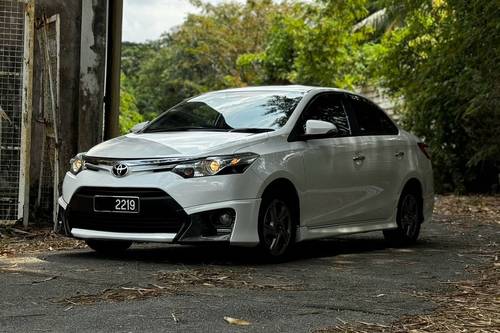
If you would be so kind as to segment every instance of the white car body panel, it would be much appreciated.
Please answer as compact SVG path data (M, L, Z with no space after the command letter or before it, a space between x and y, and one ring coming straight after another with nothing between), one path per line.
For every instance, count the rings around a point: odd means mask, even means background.
M209 151L214 153L228 151L237 143L238 149L247 144L252 144L257 140L265 140L268 134L264 133L256 135L245 133L205 132L173 132L166 135L163 133L151 133L139 134L131 133L102 143L94 147L86 153L90 156L113 158L143 158L172 157L194 157L202 155Z
M92 230L76 228L73 228L71 231L72 235L77 238L86 239L111 240L126 240L140 242L165 242L169 243L173 241L177 233L135 233L113 232Z
M359 219L363 215L362 211L366 208L359 204L374 195L374 190L369 183L362 183L362 168L353 161L352 156L357 152L363 151L363 139L359 137L347 137L345 138L335 138L311 140L304 143L305 161L305 169L307 184L307 190L304 196L304 224L309 227L328 226L332 224L346 222ZM324 177L329 173L330 177Z
M119 160L173 157L197 158L238 153L256 153L260 157L242 174L221 175L186 179L170 171L162 172L133 172L122 178L114 177L111 172L84 170L76 175L68 172L65 177L59 206L65 210L80 187L141 188L152 188L161 189L173 198L188 215L224 208L232 208L236 213L236 218L230 238L231 245L254 246L259 243L258 226L259 211L262 195L268 186L277 179L286 179L295 187L299 201L300 223L297 227L296 241L300 241L346 234L386 229L396 227L396 213L399 197L407 181L411 179L417 179L422 186L423 212L425 222L431 219L433 206L432 168L430 162L419 150L416 137L403 130L392 136L357 136L288 142L288 138L300 115L311 99L321 92L342 92L334 88L290 87L275 87L243 88L247 90L272 89L293 89L307 91L286 124L277 131L259 134L224 132L181 132L141 134L129 134L100 144L89 150L85 155ZM142 233L110 232L73 228L71 236L84 239L107 239L160 242L172 242L176 235L169 233ZM355 154L362 154L365 159L359 162L352 159Z

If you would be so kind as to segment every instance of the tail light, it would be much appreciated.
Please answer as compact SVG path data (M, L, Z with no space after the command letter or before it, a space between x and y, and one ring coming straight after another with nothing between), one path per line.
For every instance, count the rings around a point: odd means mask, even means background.
M416 144L418 145L418 146L422 152L429 160L431 159L431 155L429 150L429 146L426 144L422 142L420 142Z

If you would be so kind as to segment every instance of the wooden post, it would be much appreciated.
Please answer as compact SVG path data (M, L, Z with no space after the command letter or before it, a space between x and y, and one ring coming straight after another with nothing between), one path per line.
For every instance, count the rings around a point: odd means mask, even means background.
M31 136L32 102L33 71L34 31L34 4L32 0L26 0L25 5L24 40L23 82L22 99L21 139L20 164L18 207L18 219L22 218L24 227L28 227L29 217L29 203L30 181L30 158Z
M110 139L120 135L119 121L120 105L120 84L121 62L122 17L123 15L123 0L109 0L108 25L107 62L106 80L105 109L105 120L104 139Z

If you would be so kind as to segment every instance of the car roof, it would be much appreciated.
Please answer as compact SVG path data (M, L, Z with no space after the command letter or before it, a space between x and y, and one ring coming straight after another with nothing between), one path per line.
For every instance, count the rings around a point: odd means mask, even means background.
M212 93L229 92L255 92L262 91L290 92L307 93L314 90L344 92L353 93L348 91L340 89L334 88L321 87L300 85L271 85L269 86L256 86L236 88L227 89L223 90L215 91Z

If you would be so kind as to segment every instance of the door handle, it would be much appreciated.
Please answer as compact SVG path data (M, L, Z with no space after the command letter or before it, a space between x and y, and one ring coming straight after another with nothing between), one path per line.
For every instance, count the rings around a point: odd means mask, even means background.
M402 151L395 153L395 157L397 158L401 158L406 154Z
M353 161L357 162L361 162L365 160L365 156L363 155L357 154L353 156Z

